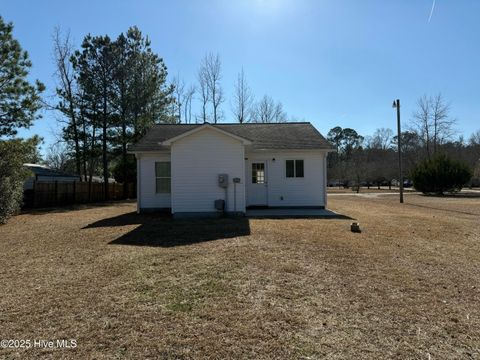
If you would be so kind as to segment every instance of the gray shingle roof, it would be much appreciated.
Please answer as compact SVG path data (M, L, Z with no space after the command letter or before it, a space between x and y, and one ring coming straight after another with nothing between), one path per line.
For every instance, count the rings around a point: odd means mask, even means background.
M232 134L246 139L252 141L252 148L256 150L271 149L333 149L327 140L317 131L313 125L307 122L297 122L293 123L275 123L263 124L253 123L241 124L237 123L233 124L209 124ZM150 151L161 150L164 148L159 143L177 136L201 126L203 124L163 124L156 125L148 131L146 135L135 144L129 147L129 151Z
M28 169L36 175L38 176L55 177L66 177L79 178L79 176L77 175L66 173L65 172L49 168L43 165L37 164L24 163L23 166Z

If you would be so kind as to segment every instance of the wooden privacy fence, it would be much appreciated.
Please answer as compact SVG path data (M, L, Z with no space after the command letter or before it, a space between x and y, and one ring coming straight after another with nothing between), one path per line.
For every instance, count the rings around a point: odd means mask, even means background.
M25 206L35 208L83 203L98 202L105 201L104 183L72 182L62 182L58 181L52 182L48 182L34 181L32 189L25 191L24 202ZM109 200L119 200L124 198L123 193L123 184L119 183L108 183L109 193ZM135 184L129 183L127 186L127 198L136 198L136 193Z

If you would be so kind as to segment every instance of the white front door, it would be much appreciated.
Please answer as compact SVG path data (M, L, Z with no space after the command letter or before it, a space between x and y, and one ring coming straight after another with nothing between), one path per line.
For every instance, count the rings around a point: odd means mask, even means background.
M250 176L248 180L248 205L253 206L268 206L267 191L267 167L265 161L252 161L250 165Z

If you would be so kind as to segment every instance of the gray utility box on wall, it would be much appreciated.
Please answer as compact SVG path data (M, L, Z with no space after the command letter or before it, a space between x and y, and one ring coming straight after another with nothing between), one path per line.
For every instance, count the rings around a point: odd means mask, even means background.
M214 201L214 206L216 210L223 211L225 207L225 201L223 199L219 199Z
M218 177L218 185L223 188L227 188L228 186L228 174L219 174Z

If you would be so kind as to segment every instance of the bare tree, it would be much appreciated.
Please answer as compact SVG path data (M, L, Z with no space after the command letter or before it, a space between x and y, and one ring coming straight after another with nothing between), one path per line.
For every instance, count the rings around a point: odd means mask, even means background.
M67 169L68 162L71 158L68 154L68 150L64 143L59 142L55 142L48 147L46 152L45 163L49 168L62 171L66 171Z
M191 123L192 113L192 103L193 97L196 91L196 87L192 84L186 91L183 98L184 108L184 115L185 123Z
M445 102L441 94L440 93L431 99L432 114L433 132L433 153L436 154L438 145L449 139L454 135L454 131L453 127L456 122L456 120L450 117L449 113L450 111L450 105Z
M413 121L412 130L416 132L419 136L422 141L426 151L427 157L430 158L430 144L431 136L430 131L431 127L430 120L431 115L430 112L430 102L429 98L425 94L422 97L418 99L417 104L418 109L416 111L413 115Z
M234 88L232 111L235 117L239 123L243 123L248 121L251 114L251 109L253 101L253 95L246 81L243 67L241 71L238 75Z
M185 83L178 75L172 79L172 85L174 86L175 106L174 116L178 117L178 123L182 123L182 107L184 104L184 99Z
M480 146L480 130L475 131L477 132L472 133L472 134L469 139L469 144L472 146Z
M260 123L268 123L273 122L275 110L275 104L272 98L268 95L264 95L255 105L254 116L253 121Z
M386 150L390 148L392 144L393 136L393 132L391 129L387 128L379 128L374 132L373 136L369 139L368 143L368 147L373 149L377 149Z
M71 135L71 139L66 139L72 141L74 146L76 170L77 174L81 175L81 159L80 134L75 103L76 95L76 82L74 70L70 60L74 52L74 47L71 40L69 31L63 37L60 28L56 27L53 33L53 55L56 68L55 74L57 78L57 93L61 99L57 107L69 120L67 125L68 130L67 134Z
M439 145L451 138L454 133L453 127L456 121L449 116L450 106L446 104L441 94L439 94L434 97L422 96L417 102L418 109L414 112L411 126L411 130L415 131L419 136L422 141L428 158L435 155L437 152Z
M224 100L223 94L223 90L220 82L222 78L221 67L221 63L220 58L218 54L215 55L210 53L203 58L202 65L203 71L206 75L207 89L212 106L213 114L213 120L215 124L220 120L222 116L219 108L221 104Z
M283 106L281 102L276 103L270 96L264 95L261 100L256 103L253 110L252 115L252 121L259 123L285 122L287 119L287 113L283 110Z
M208 116L207 109L208 103L210 99L210 94L208 84L208 75L206 67L202 64L198 72L197 77L199 87L200 99L202 108L202 112L200 118L204 123L208 121Z
M287 115L285 111L283 109L283 105L281 102L277 102L274 109L273 119L274 121L272 122L278 122L276 123L282 122L286 122L287 120Z

